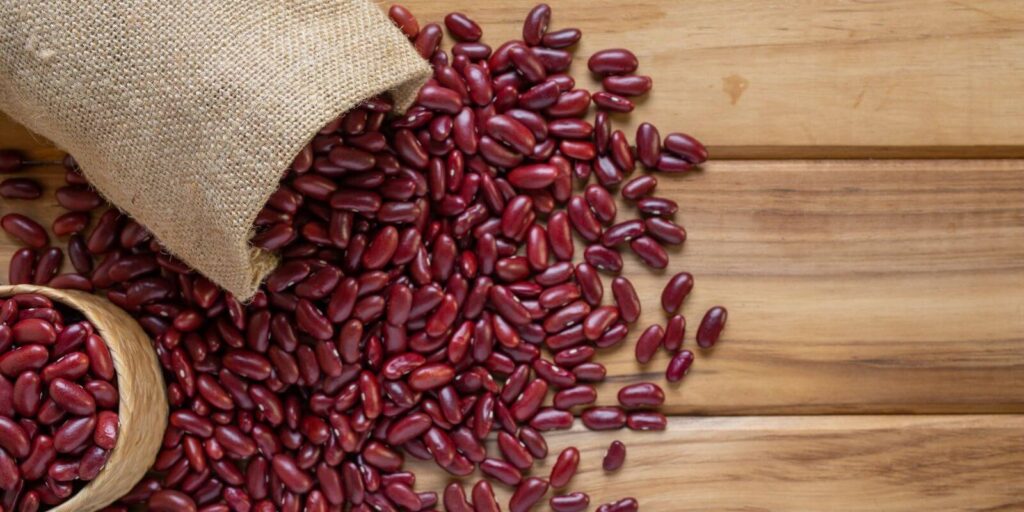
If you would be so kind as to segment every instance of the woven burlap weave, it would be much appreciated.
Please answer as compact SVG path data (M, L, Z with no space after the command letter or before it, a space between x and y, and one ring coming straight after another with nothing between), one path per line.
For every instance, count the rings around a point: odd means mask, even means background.
M249 246L253 222L294 156L324 124L368 97L390 90L403 109L431 71L405 38L372 2L363 0L0 0L0 109L74 155L87 178L110 201L150 229L173 254L244 300L251 296L276 259Z

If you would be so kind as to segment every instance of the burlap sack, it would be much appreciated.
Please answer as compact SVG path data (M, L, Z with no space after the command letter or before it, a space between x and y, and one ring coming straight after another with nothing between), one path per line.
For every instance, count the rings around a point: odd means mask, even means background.
M0 107L25 126L54 141L78 160L86 176L106 198L150 229L172 253L242 299L250 297L276 259L248 245L254 220L295 155L323 125L368 97L390 90L404 109L431 70L384 14L370 0L0 0Z

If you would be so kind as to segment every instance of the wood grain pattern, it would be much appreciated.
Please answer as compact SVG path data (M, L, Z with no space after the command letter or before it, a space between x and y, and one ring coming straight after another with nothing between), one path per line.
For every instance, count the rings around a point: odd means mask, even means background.
M574 68L578 77L586 76L585 59L597 49L625 46L637 52L643 73L653 76L656 88L631 118L652 121L664 130L684 130L704 140L718 158L975 157L1024 157L1024 102L1018 101L1024 85L1024 3L1008 0L960 2L952 1L863 2L847 0L764 2L753 0L646 0L638 3L613 0L561 0L552 2L554 29L577 25L584 33ZM535 0L501 0L482 3L468 1L410 0L403 2L423 21L439 21L446 12L460 10L479 21L485 30L485 41L498 42L521 37L521 21Z
M625 343L598 356L609 367L610 381L600 387L600 402L614 403L616 390L624 383L647 379L659 381L668 357L663 352L651 363L640 367L633 358L632 343L645 325L666 320L658 299L666 276L685 269L694 273L698 284L683 309L689 321L688 347L704 310L714 304L725 304L732 311L723 340L713 351L699 351L692 373L669 394L668 412L703 415L940 412L1024 412L1024 197L1024 161L988 160L980 161L715 161L699 174L661 177L658 192L681 203L678 218L689 230L689 239L665 272L653 273L627 253L625 274L633 281L643 301L644 316ZM37 174L47 183L46 199L34 202L6 201L0 205L0 215L16 209L48 222L59 212L51 193L63 180L58 168ZM16 244L0 233L0 261L6 261ZM632 207L621 205L621 219L632 215Z
M667 431L659 433L591 432L579 428L547 435L551 454L545 464L535 466L532 474L546 478L555 454L568 445L578 446L581 452L580 470L566 489L591 494L591 511L600 503L628 496L636 496L643 511L766 511L770 510L917 511L1020 510L1024 505L1024 417L1017 415L965 416L818 416L715 418L673 418ZM431 462L413 461L418 490L442 490L448 481ZM627 461L619 473L606 474L599 465L609 443L616 438L627 444ZM504 506L510 493L505 485L495 484Z

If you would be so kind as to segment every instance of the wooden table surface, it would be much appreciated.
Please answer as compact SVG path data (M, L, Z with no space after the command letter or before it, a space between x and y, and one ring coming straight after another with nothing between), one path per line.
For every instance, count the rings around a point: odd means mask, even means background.
M693 326L712 303L729 306L730 321L719 347L702 353L684 382L670 387L665 410L673 415L666 433L592 433L579 429L549 436L552 450L575 444L584 452L575 488L589 492L596 503L627 495L638 496L643 510L1024 510L1024 159L1024 3L1015 0L864 2L834 0L773 2L746 0L675 1L554 0L553 27L577 26L585 32L573 70L585 76L585 58L596 49L621 45L635 50L656 88L630 118L615 121L629 130L648 119L665 131L687 131L708 142L714 161L697 174L662 178L658 191L677 200L690 238L665 273L652 274L627 255L627 271L644 300L643 325L664 320L657 299L666 275L687 269L698 283L684 310ZM438 20L451 9L461 10L481 23L490 42L516 37L529 1L409 0L419 20ZM622 383L661 378L665 356L640 367L629 345L599 356L612 375L599 396L609 404ZM43 159L60 153L5 118L0 118L0 147L19 147ZM604 448L615 438L626 441L629 453L624 471L607 476L599 468ZM0 214L23 210L44 219L53 219L57 206L49 199L32 204L3 200ZM446 477L422 465L418 487L439 489ZM51 191L61 181L56 167L35 171ZM6 261L15 244L0 233L0 261Z

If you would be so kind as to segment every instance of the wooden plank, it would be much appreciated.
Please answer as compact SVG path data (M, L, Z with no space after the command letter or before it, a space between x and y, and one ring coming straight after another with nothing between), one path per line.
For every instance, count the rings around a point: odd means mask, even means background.
M707 142L716 158L933 158L1024 157L1024 102L1018 101L1024 85L1024 3L1012 0L871 2L839 1L765 3L754 0L649 0L624 3L619 0L561 0L553 3L553 28L576 26L585 31L573 70L582 85L597 87L585 68L585 59L597 49L628 46L640 56L641 72L653 76L656 88L624 125L630 134L639 120L652 121L666 131L687 131ZM405 2L423 22L438 21L449 11L462 10L484 25L486 42L498 43L521 36L521 20L536 0L500 0L483 3L468 1L412 0ZM9 120L0 116L0 147L19 135Z
M547 477L556 454L565 447L573 444L581 450L580 470L564 492L580 490L591 494L591 511L600 503L635 495L643 511L776 511L789 510L902 511L1017 510L1024 507L1024 417L1016 415L983 416L854 416L699 418L673 418L667 431L659 433L611 432L594 433L581 429L547 434L551 454L545 462L534 467L533 475ZM441 490L448 480L431 462L415 461L408 463L417 474L417 490ZM609 443L616 438L627 444L627 462L619 472L607 475L599 465ZM507 503L508 488L495 483L503 504Z
M915 1L903 2L857 2L846 0L770 2L751 0L650 0L626 3L616 0L561 0L553 3L553 28L580 27L584 33L573 70L582 83L592 87L584 62L595 50L623 46L637 52L643 73L654 77L655 91L641 103L628 126L646 119L665 129L692 132L711 146L713 156L732 158L964 157L1024 157L1024 103L1017 100L1024 85L1024 3L1007 0L976 2ZM497 43L521 36L521 20L536 0L498 0L482 4L470 1L408 0L407 4L422 22L441 20L444 14L459 9L482 24L486 41Z
M705 308L720 302L730 308L730 321L721 343L712 352L702 352L685 382L671 386L666 411L683 414L774 414L916 412L1024 412L1024 228L1024 161L979 161L868 161L714 162L703 172L680 177L662 175L658 193L680 202L678 218L689 230L689 240L665 272L652 273L626 253L626 275L633 280L644 302L644 317L624 345L598 355L609 368L609 383L600 386L600 402L612 403L621 384L648 378L659 382L668 355L664 354L642 367L633 360L632 342L646 324L665 321L658 302L663 282L675 271L689 270L698 282L684 309L690 324L687 346L693 349L693 334ZM58 168L40 174L48 188L45 201L0 201L0 215L20 210L48 222L58 213L51 192L62 182ZM16 244L0 233L0 261L6 261ZM622 205L621 219L630 218L633 208Z

